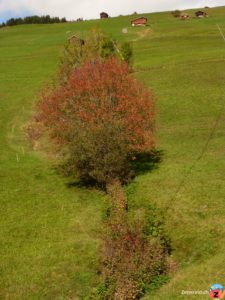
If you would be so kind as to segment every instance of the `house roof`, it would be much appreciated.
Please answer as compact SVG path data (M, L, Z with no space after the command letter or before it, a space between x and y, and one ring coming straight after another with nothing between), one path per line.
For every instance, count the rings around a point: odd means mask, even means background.
M141 19L143 19L147 20L147 18L142 16L142 17L137 18L131 21L137 21Z
M131 23L136 23L137 21L137 23L142 21L146 21L146 23L148 19L145 17L141 17L137 18L131 21Z
M195 11L195 16L198 17L206 17L209 15L205 12L201 11L197 11L196 13Z
M198 13L205 14L205 12L201 11L197 11L196 14Z

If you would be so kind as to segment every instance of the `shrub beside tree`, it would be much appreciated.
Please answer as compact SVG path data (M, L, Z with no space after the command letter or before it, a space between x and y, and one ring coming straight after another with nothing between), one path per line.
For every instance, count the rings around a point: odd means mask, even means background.
M145 233L144 228L145 224L139 221L126 219L124 220L116 221L112 219L109 221L106 228L104 243L101 254L102 254L101 259L102 258L100 271L103 281L103 283L98 287L97 292L101 299L139 299L144 295L147 285L157 279L160 282L163 278L165 281L169 268L168 257L168 253L165 249L160 240L160 236L154 237Z
M124 61L130 66L132 65L133 61L133 51L131 46L130 43L126 42L124 42L121 46L121 53Z
M77 37L77 42L72 42L68 41L64 48L63 54L61 58L58 75L58 79L61 83L66 82L71 71L87 61L91 61L93 62L97 60L102 61L106 59L111 57L115 57L119 60L124 60L131 68L133 57L133 53L131 45L127 42L122 44L123 45L118 45L113 39L99 31L95 29L92 29L89 35L86 36L85 41Z

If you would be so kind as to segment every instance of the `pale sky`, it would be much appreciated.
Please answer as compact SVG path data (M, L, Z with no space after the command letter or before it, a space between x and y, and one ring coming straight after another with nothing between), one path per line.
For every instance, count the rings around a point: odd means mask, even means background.
M133 13L135 11L139 13L170 10L177 9L193 8L209 6L209 7L225 5L225 0L0 0L0 22L1 22L11 17L23 17L29 15L44 15L49 14L53 16L65 17L69 20L73 20L82 17L85 19L95 19L99 18L99 13L103 11L107 12L111 16L125 15Z

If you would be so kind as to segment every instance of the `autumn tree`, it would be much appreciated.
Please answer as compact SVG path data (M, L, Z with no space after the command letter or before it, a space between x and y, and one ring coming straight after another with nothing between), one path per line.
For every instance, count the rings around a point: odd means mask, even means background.
M130 164L135 152L140 151L147 151L151 150L154 144L154 103L152 94L140 83L130 75L128 65L124 62L112 57L102 61L98 60L94 61L88 61L73 69L69 75L68 81L57 88L51 89L44 93L37 106L38 111L34 118L36 124L34 128L40 128L56 143L63 149L64 155L67 159L66 164L69 170L84 180L92 180L104 185L113 180L118 179L122 182L126 181L131 175Z
M132 60L132 51L128 44L123 44L120 50L112 40L100 34L95 34L81 43L68 44L57 79L53 85L44 90L40 99L37 104L37 111L27 129L28 134L32 140L40 139L46 141L46 137L50 139L55 149L59 152L65 171L76 176L84 181L92 181L105 188L111 200L111 209L108 215L108 219L105 223L106 234L103 238L103 243L100 267L100 272L102 280L103 293L96 293L93 299L139 299L144 292L144 286L166 273L168 251L162 243L163 239L161 234L153 237L148 227L156 229L156 226L144 226L144 222L130 222L128 212L127 200L122 185L132 177L131 161L136 159L137 153L151 151L154 147L154 99L152 93L131 75L129 64Z

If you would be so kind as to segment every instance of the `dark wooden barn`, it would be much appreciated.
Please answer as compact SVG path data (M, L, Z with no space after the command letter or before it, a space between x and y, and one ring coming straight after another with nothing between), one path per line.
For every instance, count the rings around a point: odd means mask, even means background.
M100 14L100 18L103 19L109 18L109 15L106 13L105 12L101 12Z
M195 11L195 16L199 18L203 18L208 16L208 14L206 12L202 11L197 11L196 13Z

